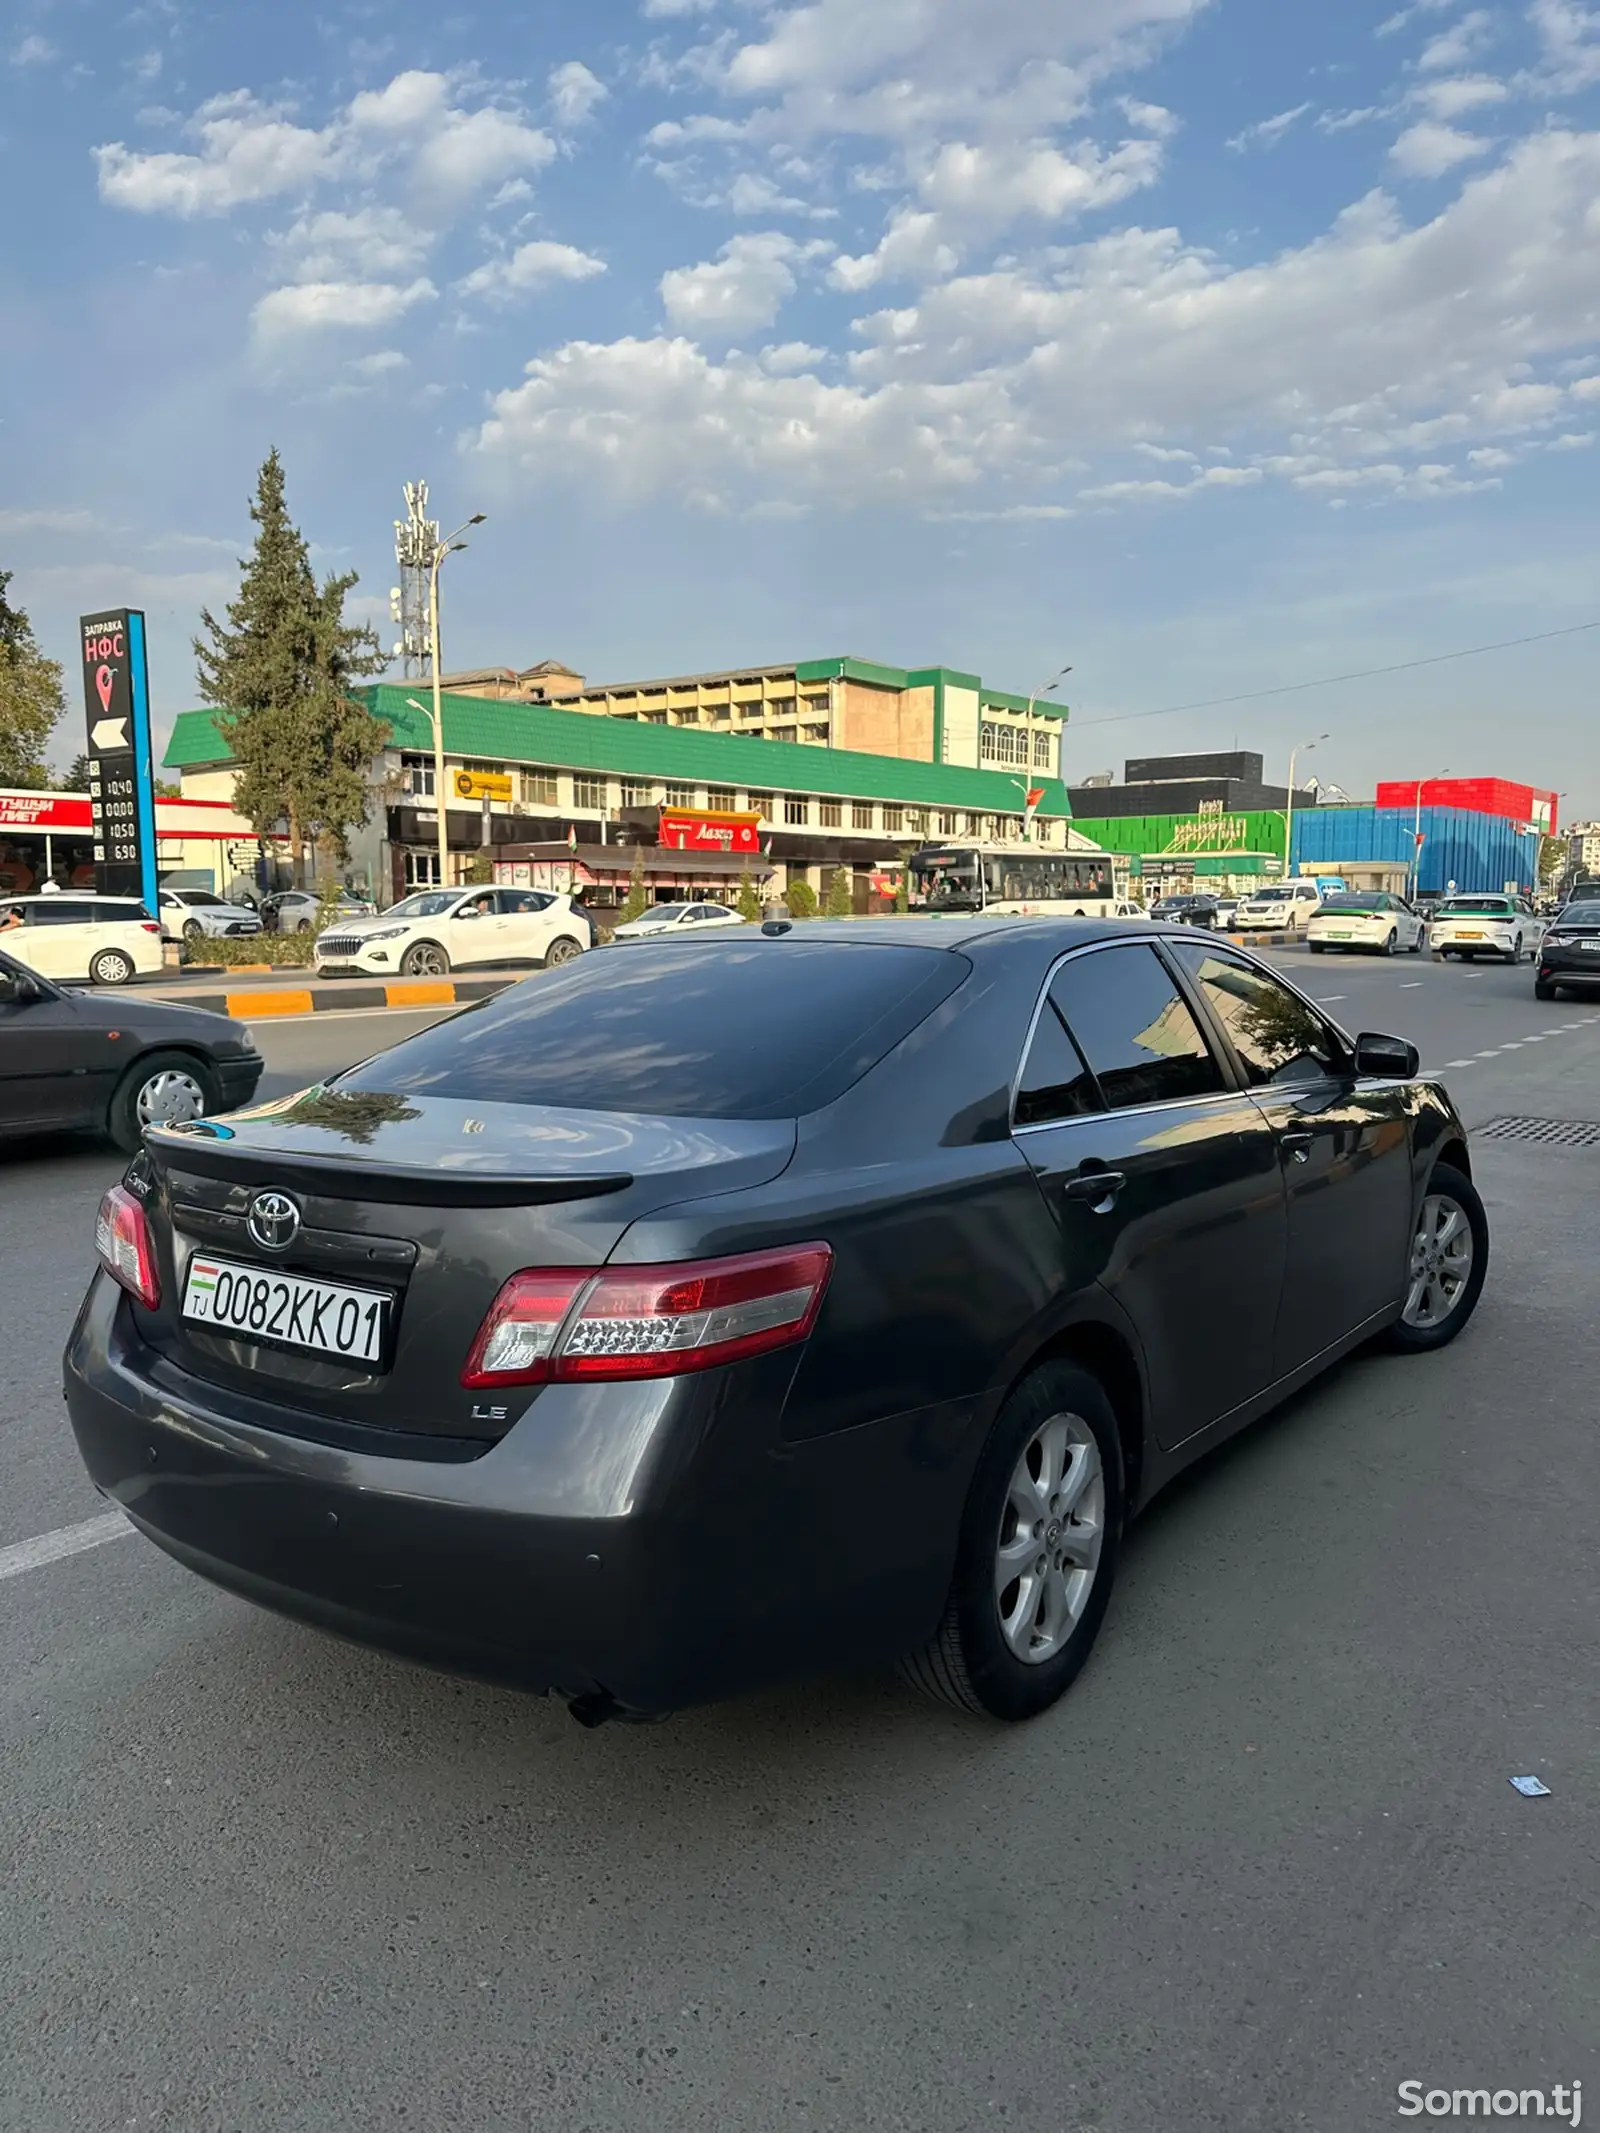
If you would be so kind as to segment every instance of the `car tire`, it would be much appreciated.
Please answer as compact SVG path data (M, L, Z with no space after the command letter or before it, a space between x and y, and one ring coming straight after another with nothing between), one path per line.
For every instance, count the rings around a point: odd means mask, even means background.
M443 977L449 974L451 966L449 956L439 944L429 941L412 943L403 954L399 968L403 975L410 977Z
M1424 944L1422 935L1420 931L1410 945L1408 952L1414 954L1420 953Z
M135 1062L120 1082L107 1109L107 1133L118 1149L131 1154L140 1148L145 1124L168 1122L207 1115L215 1106L215 1085L210 1071L190 1054L158 1051Z
M930 1641L900 1661L901 1676L922 1693L963 1711L1010 1723L1033 1718L1055 1703L1080 1673L1099 1631L1112 1592L1124 1515L1123 1465L1116 1419L1101 1381L1075 1364L1053 1361L1030 1373L1005 1400L980 1454L965 1504L945 1616ZM1065 1479L1081 1517L1059 1515L1070 1507L1052 1481ZM1036 1507L1031 1532L1021 1513ZM1005 1578L1014 1560L1018 1575Z
M1393 929L1382 945L1380 952L1385 958L1391 958L1397 953L1398 945L1398 930Z
M1561 988L1557 983L1541 978L1535 978L1534 995L1538 1001L1557 1001L1561 996Z
M190 918L183 923L182 930L182 935L185 940L193 941L203 937L205 930L203 923L196 918Z
M118 986L128 983L136 973L136 967L131 957L121 950L112 948L99 951L89 960L88 976L91 983L101 986Z
M1308 942L1307 945L1309 953L1313 955L1319 955L1324 953L1326 944Z
M1513 968L1521 963L1523 952L1523 942L1520 935L1515 940L1512 948L1506 956L1506 960Z
M297 933L303 934L310 933L313 929L313 921L307 918L299 921L295 929Z
M583 945L573 936L560 936L550 943L543 958L542 967L546 969L557 968L574 959L583 952Z
M1439 1163L1429 1177L1414 1227L1403 1316L1388 1330L1387 1345L1403 1353L1429 1352L1453 1342L1473 1315L1487 1275L1489 1256L1489 1228L1483 1203L1469 1177L1449 1164ZM1439 1238L1453 1234L1444 1227L1452 1213L1462 1218L1470 1254L1464 1265L1457 1261L1453 1293L1446 1258L1437 1258ZM1427 1273L1421 1256L1432 1242L1436 1269L1443 1277L1442 1283L1431 1283L1421 1298L1427 1314L1418 1305L1419 1289ZM1441 1302L1445 1307L1440 1315L1430 1315Z

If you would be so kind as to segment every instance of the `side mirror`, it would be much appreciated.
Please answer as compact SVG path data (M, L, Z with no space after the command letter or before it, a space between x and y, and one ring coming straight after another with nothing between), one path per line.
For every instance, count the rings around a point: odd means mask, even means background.
M476 920L482 915L476 906L461 906L455 911L454 916L456 920Z
M1420 1055L1416 1046L1405 1040L1383 1034L1363 1033L1356 1038L1355 1067L1357 1075L1364 1078L1391 1079L1412 1079L1420 1072Z
M20 1007L36 1003L49 997L43 986L32 976L24 971L0 976L0 1004L8 1004Z

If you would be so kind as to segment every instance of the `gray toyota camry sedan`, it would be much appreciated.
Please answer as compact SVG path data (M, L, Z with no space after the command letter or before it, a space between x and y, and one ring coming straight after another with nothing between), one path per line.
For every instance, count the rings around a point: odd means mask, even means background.
M1188 928L997 920L811 923L664 944L649 956L590 957L517 986L292 1099L150 1132L98 1217L99 1264L64 1358L69 1413L90 1475L148 1537L194 1571L272 1609L417 1659L559 1695L584 1722L658 1714L802 1671L894 1659L920 1687L964 1709L1017 1721L1052 1705L1083 1665L1109 1604L1125 1524L1177 1472L1365 1341L1426 1352L1461 1332L1484 1284L1489 1240L1461 1120L1403 1040L1344 1033L1270 967ZM1252 1267L1252 1306L1236 1304L1239 1265Z

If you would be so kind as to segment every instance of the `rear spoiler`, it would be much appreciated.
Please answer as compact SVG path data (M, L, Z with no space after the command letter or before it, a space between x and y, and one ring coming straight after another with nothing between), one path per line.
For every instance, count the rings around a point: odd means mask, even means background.
M515 1207L587 1199L625 1191L635 1182L632 1173L598 1173L560 1177L519 1176L346 1161L221 1142L223 1133L232 1141L232 1129L213 1127L204 1135L167 1128L147 1128L146 1143L167 1168L236 1183L295 1187L310 1194L385 1204L450 1207Z

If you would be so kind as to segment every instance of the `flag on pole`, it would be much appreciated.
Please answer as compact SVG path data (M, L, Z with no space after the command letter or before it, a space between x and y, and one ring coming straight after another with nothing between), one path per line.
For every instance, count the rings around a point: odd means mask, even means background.
M575 825L569 824L567 843L569 854L575 853L577 848L577 839Z
M1026 792L1025 818L1025 826L1030 827L1045 794L1045 788L1028 788Z

